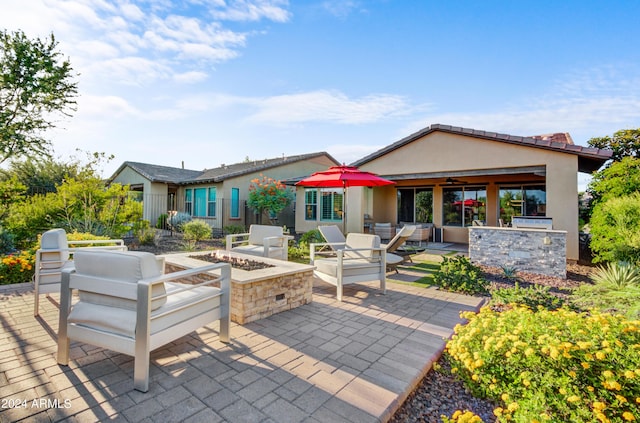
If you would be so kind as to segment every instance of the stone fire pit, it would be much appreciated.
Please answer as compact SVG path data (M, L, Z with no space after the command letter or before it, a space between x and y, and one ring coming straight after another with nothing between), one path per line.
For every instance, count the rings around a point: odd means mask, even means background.
M264 318L312 302L313 266L220 250L212 252L168 254L164 255L167 273L201 266L212 260L207 257L198 258L198 256L208 256L215 255L218 260L225 261L230 257L234 260L261 262L274 266L262 269L244 270L233 267L231 273L231 320L239 324L244 324ZM198 282L197 277L188 282Z

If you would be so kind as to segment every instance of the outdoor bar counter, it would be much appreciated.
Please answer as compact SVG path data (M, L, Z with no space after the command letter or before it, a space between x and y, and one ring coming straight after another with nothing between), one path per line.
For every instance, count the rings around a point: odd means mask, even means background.
M508 267L523 272L541 274L562 278L566 278L566 244L567 232L559 230L514 227L470 226L469 231L469 258L472 263L494 267Z

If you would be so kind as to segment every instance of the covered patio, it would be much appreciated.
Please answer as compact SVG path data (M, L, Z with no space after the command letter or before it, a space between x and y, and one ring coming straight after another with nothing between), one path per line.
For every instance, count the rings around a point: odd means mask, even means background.
M439 357L455 325L461 322L459 311L479 309L483 299L395 283L390 273L386 296L379 295L376 285L360 284L346 287L344 302L335 299L335 288L317 281L314 287L312 303L243 326L232 324L230 345L219 342L216 324L209 325L152 353L150 392L142 393L132 389L133 358L84 344L72 344L70 367L58 366L55 359L58 318L57 296L41 302L41 317L33 318L33 292L30 284L0 288L1 311L0 398L15 400L12 407L0 409L0 421L98 421L113 420L126 422L159 421L255 422L268 420L284 422L383 422L388 420ZM411 272L402 271L401 278L411 280Z

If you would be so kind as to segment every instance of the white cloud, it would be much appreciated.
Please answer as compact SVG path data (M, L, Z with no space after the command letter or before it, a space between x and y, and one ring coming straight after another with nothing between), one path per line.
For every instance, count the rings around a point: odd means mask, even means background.
M347 17L356 10L360 10L361 7L360 2L356 1L346 0L327 0L321 3L321 7L332 15L337 17L343 19Z
M193 84L201 82L208 78L208 74L204 72L196 71L183 72L185 73L176 74L173 76L173 80L181 84Z
M291 15L286 9L288 5L288 1L284 0L230 0L224 9L216 9L212 10L211 15L216 19L236 21L257 21L263 19L267 19L276 22L286 22L290 19Z
M613 133L617 129L640 126L640 81L632 69L631 77L623 77L621 72L612 67L586 70L566 76L558 81L546 92L539 97L525 100L517 104L487 112L462 112L426 114L403 129L405 135L435 123L439 123L525 136L555 132L570 132L576 143L584 145L589 138Z
M255 99L250 101L259 110L249 117L250 121L273 124L288 124L308 122L329 122L345 124L360 124L373 122L396 115L406 114L410 108L403 97L385 94L375 94L353 99L340 92L322 90L303 93L275 96L261 99Z

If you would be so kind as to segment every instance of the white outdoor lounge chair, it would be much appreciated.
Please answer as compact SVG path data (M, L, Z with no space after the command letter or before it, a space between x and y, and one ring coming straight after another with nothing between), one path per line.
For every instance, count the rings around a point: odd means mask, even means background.
M39 316L39 303L40 295L45 294L56 293L60 291L60 287L62 271L66 269L73 268L73 262L71 259L71 255L80 248L96 248L126 251L127 249L122 239L92 240L71 241L67 240L66 232L61 227L44 232L41 237L41 247L36 252L35 262L34 287L34 316ZM76 247L71 248L70 245Z
M150 352L207 324L219 320L220 330L219 335L221 342L229 342L231 266L226 263L213 264L164 275L164 259L147 252L91 251L80 250L75 253L75 270L65 270L62 280L57 362L62 365L68 365L70 340L78 341L111 350L134 357L134 388L145 393L149 386L149 358ZM207 275L205 281L195 284L169 282L200 274ZM74 288L78 290L79 300L72 306L72 292ZM219 288L211 285L218 284Z
M336 251L336 257L316 258L316 249L322 248L327 243L310 243L310 256L311 264L315 266L314 275L324 281L336 286L337 299L342 302L343 292L343 286L348 284L378 280L383 294L386 293L386 257L385 250L380 247L380 238L376 235L352 233L347 235L345 248Z
M337 225L321 225L317 227L319 231L325 240L327 245L334 251L344 248L346 243L346 239L344 235L340 229Z
M397 266L405 261L405 256L410 258L409 254L400 253L398 250L413 234L416 229L416 227L412 225L406 225L401 228L390 242L382 245L386 252L387 270L394 270L398 273Z
M283 234L283 228L279 226L262 225L252 224L249 229L248 233L226 235L226 249L232 251L247 254L283 260L288 260L288 241L294 237Z

